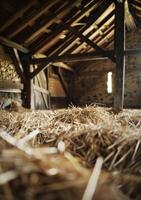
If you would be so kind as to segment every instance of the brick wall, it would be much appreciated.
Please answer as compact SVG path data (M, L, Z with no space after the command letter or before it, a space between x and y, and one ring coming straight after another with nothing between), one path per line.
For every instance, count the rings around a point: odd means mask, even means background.
M96 103L103 104L108 106L112 106L114 101L114 86L115 68L115 64L111 62L108 58L108 60L94 61L90 63L86 63L85 67L82 68L79 72L74 78L73 83L73 89L74 87L73 96L74 102L79 105L83 105L87 104ZM124 102L125 107L136 107L134 108L140 107L141 109L141 55L135 55L133 56L128 56L126 57L126 61L125 94L125 104ZM126 38L126 47L129 48L141 48L141 30L137 30L132 32L127 33ZM113 73L112 84L113 91L112 94L108 94L107 89L107 75L108 71Z

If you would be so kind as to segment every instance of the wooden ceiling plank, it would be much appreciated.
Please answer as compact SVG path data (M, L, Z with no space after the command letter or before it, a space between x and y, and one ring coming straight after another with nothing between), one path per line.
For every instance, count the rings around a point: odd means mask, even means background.
M40 7L35 11L32 14L28 13L30 14L24 17L23 18L22 22L15 27L15 28L8 36L9 38L13 38L14 37L18 34L29 25L33 23L36 20L42 15L47 12L48 9L53 6L56 2L60 1L61 0L56 0L54 1L50 0L44 5L43 5Z
M7 28L13 24L18 18L22 17L23 14L27 11L34 5L36 4L37 0L33 0L28 3L30 4L28 4L23 8L16 13L14 13L16 14L12 16L6 23L4 22L2 26L0 28L0 32L2 32Z
M55 22L56 22L57 18L61 18L60 19L66 15L70 9L71 6L70 5L74 6L72 4L65 2L65 3L57 12L53 13L50 14L47 18L47 19L44 24L40 24L39 26L36 26L36 29L33 34L32 34L28 37L26 38L24 42L28 44L31 44L34 39L39 37L42 32L43 34L45 30L51 25Z
M71 32L70 32L66 35L65 40L62 41L60 45L56 46L55 44L53 47L46 51L45 52L44 54L50 56L54 55L54 54L58 55L58 51L59 53L61 48L62 49L61 52L64 48L65 46L65 49L68 45L69 44L74 40L72 40L74 36ZM48 52L49 50L49 54Z
M114 32L114 29L110 31L106 36L102 38L103 39L98 42L100 43L96 43L100 46L103 46L104 43L107 43L114 34L115 30Z
M93 41L98 44L99 44L100 41L104 39L102 38L105 38L110 32L111 34L111 30L112 32L115 27L115 25L113 24L111 24L110 28L105 30L103 33L103 35L99 35L99 37ZM93 48L89 47L87 48L87 52L89 52L93 51Z
M130 0L129 3L133 5L134 7L134 5L140 7L141 7L141 3L137 1L133 0Z
M98 19L99 16L96 12L94 16L93 14L93 20L92 17L90 17L85 27L81 29L83 29L85 32L87 29L88 28L93 24L96 19ZM66 45L65 43L65 47L60 48L62 49L60 53L63 54L63 52L66 48L67 50L69 49L69 45L71 45L72 47L73 43L76 43L75 39L77 38L74 36L73 37L69 43L68 41ZM102 14L105 9L111 4L111 2L110 0L107 4L106 3L102 9L101 9L98 3L97 6L95 6L93 11L94 13L94 10L98 9L99 8L100 8L99 12L97 13ZM47 46L46 44L44 48L43 46L40 50L40 51L37 52L42 53L49 47L49 44L47 44ZM65 41L67 41L67 40L65 37Z
M94 1L86 7L85 7L73 17L71 18L69 22L63 23L65 24L60 25L60 28L59 28L53 33L45 39L43 43L42 43L38 46L33 49L34 54L36 52L42 53L40 52L42 52L48 48L48 45L50 48L50 43L54 38L57 41L59 37L62 32L62 31L67 29L67 24L72 25L74 23L79 22L77 21L78 17L80 19L82 19L84 17L84 13L86 13L92 6L96 4L96 2L101 2L97 0L95 1ZM80 17L81 15L81 18Z
M107 48L107 49L111 47L112 46L114 46L114 37L112 37L109 42L110 43L106 44L107 45L103 48Z
M74 33L77 37L81 38L82 41L87 43L89 45L93 47L96 51L99 51L104 54L102 55L105 55L105 53L104 49L103 49L96 44L88 38L87 37L83 35L84 34L76 30L78 29L71 27L70 27L70 29L69 27L70 31ZM113 56L109 55L106 53L107 54L107 58L108 57L114 62L115 62L115 58Z
M90 27L91 26L96 23L99 18L99 15L100 17L107 8L108 8L111 3L110 1L102 7L104 8L102 10L100 6L99 5L100 10L99 11L97 7L97 13L94 13L93 17L90 17L90 20L88 19L87 25L81 29L79 30L83 31L83 35L84 33L87 34L92 31L90 30L89 32L88 30ZM71 53L78 48L78 50L80 46L81 47L83 46L79 45L79 47L74 46L76 43L78 38L76 38L75 34L72 39L65 44L64 47L61 48L60 51L59 55L61 55L65 53L65 52L70 53ZM109 14L111 15L106 16L97 26L97 28L101 28L102 24L103 26L105 22L110 18L112 13ZM96 29L94 29L93 32L94 33L98 30ZM73 46L73 48L70 47Z
M81 13L76 14L69 22L69 24L72 24L73 22L77 22L77 20L78 16L82 16L82 14L86 11L94 4L96 7L96 2L101 2L97 0L93 1L95 2L92 2L92 4L90 3L88 7L83 8L80 12ZM67 24L63 24L60 29L55 32L55 33L50 36L50 38L48 38L49 41L54 37L56 36L56 39L58 39L58 34L62 32L65 28L66 26L66 29L68 25ZM33 72L32 71L31 78L32 78L37 75L40 71L44 69L48 66L49 62L45 64L44 65L39 67Z
M35 70L32 74L33 77L46 67L47 65L48 64L50 63L49 62L47 63L46 64L46 65L43 66ZM111 1L108 2L111 4ZM65 26L67 27L67 23ZM109 6L109 5L108 4L108 6ZM83 11L82 10L82 12L83 12ZM76 17L76 16L75 15L75 17ZM63 28L64 28L64 27L63 26ZM59 31L60 31L60 30L59 29ZM51 38L50 37L50 39L51 39Z
M40 33L44 32L52 23L56 21L56 17L59 17L60 18L67 14L70 10L72 8L75 6L76 2L72 3L74 4L71 3L69 7L68 5L63 8L65 9L59 10L63 12L61 15L63 16L57 16L58 13L56 13L52 14L51 18L53 18L52 21L47 22L49 23L45 22L48 23L43 25L45 26L42 26L36 31L28 38L27 39L26 41L25 39L25 43L32 42L30 41L34 39L33 38L37 37ZM76 19L73 23L75 23L81 19L87 14L83 13L83 15L79 16L80 17ZM55 40L51 42L54 43L58 41L58 38L61 36L59 35L60 36L54 39ZM88 11L90 12L93 8L93 6L91 6ZM68 8L65 8L66 7Z
M87 31L88 28L95 22L96 22L100 15L103 14L103 10L104 11L108 8L111 3L110 1L102 7L104 8L102 10L100 6L97 8L96 7L97 11L96 14L95 12L92 18L91 16L89 20L88 18L88 21L85 27L81 28L82 29L79 29L83 31L83 35L85 31ZM70 49L70 45L75 42L76 44L75 38L76 40L76 36L72 34L69 33L67 38L65 38L65 43L59 46L61 47L54 51L56 52L53 52L59 55L61 55L65 52L69 50L67 49ZM102 28L100 27L111 17L109 16L107 20L107 17L98 24L98 28ZM69 40L69 38L71 35L72 37ZM74 49L72 51L76 49L74 47ZM71 51L70 52L71 54ZM53 53L52 54L53 56Z
M114 10L111 11L113 12L111 12L97 25L97 29L94 30L92 34L93 35L88 36L90 40L93 40L95 36L99 33L100 28L102 28L102 26L107 25L108 21L109 23L113 20L111 19L115 17L113 17L114 13ZM83 48L84 44L83 42L78 48L72 50L73 53L77 53ZM87 35L85 31L83 34L86 35Z
M96 43L98 43L99 42L111 32L115 27L114 23L110 23L110 24L109 28L102 31L102 36L99 32L99 35L96 40L93 41Z

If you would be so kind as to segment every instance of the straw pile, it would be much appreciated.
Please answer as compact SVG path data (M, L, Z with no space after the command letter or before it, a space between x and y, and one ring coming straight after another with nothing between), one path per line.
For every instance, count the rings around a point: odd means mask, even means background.
M137 111L126 111L117 115L110 113L110 111L105 109L101 107L94 107L79 108L75 108L75 107L68 109L52 111L39 111L11 112L1 111L0 122L0 126L9 133L13 136L19 139L25 136L30 132L34 130L39 130L39 134L34 139L32 142L32 146L37 146L43 144L50 146L57 146L60 141L64 142L67 150L78 156L89 164L93 164L98 156L101 156L105 158L104 165L105 167L110 169L115 168L127 170L132 168L133 171L139 172L141 167L137 165L138 158L140 154L141 126L141 112Z
M80 199L83 193L82 192L89 176L89 171L80 165L77 159L76 159L67 152L63 155L59 154L57 148L47 148L49 147L32 149L27 143L27 136L22 140L18 140L8 134L1 129L0 134L3 140L1 142L5 143L4 141L11 143L6 148L1 148L0 153L1 157L0 158L0 199L6 199L10 200L21 199L67 199L71 199L72 194L76 199ZM28 138L29 140L31 136L38 132L32 132ZM15 146L12 149L10 146L11 145Z
M91 167L95 164L96 160L99 156L103 156L103 168L112 171L118 170L118 174L108 175L108 185L111 181L116 185L126 194L134 199L140 199L140 194L139 189L141 185L141 178L135 176L141 174L141 163L140 159L141 153L141 111L132 110L134 111L127 110L115 116L109 109L107 109L95 106L90 106L92 107L80 108L73 107L68 109L49 111L28 111L28 110L16 112L1 111L0 116L0 127L13 138L14 138L18 141L26 141L26 137L30 138L30 142L29 141L30 148L35 148L35 153L37 155L36 149L41 148L56 148L58 152L64 153L64 152L69 151L70 158L75 158L71 154L79 157L80 161L77 159L76 163L81 162L85 166ZM70 167L74 174L74 180L78 180L78 177L82 178L84 185L82 183L78 199L83 194L82 189L88 180L90 172L89 170L83 168L78 176L78 170L75 168L73 163L73 167ZM25 173L24 172L23 164L26 160L27 166L34 165L34 159L38 164L37 160L40 158L28 158L20 154L10 153L13 155L12 160L13 161L11 167L17 169L16 162L13 158L17 157L22 160L19 168L23 167L21 174ZM46 155L46 158L41 156L39 163L43 161L43 166L45 165L46 172L48 163L52 163L52 155ZM59 161L56 167L56 163L50 166L52 168L57 168L65 167L64 157L64 155L56 155L63 158L56 159ZM44 184L43 174L39 172L44 168L41 163L39 169L38 174L42 177L40 181L42 186L42 180ZM9 148L8 144L0 140L2 150ZM67 179L70 172L69 170L64 176ZM59 178L55 179L51 179L51 181L47 187L53 182ZM81 169L80 164L76 164L77 167ZM48 162L44 164L43 160L48 160ZM6 155L10 155L9 150ZM33 192L33 197L37 196ZM6 170L7 162L4 167ZM17 147L21 149L21 145ZM62 195L59 199L63 199ZM28 151L23 153L28 154ZM102 176L101 180L105 179ZM15 183L20 179L18 178ZM56 199L51 197L50 199ZM70 199L68 197L64 199ZM29 199L35 199L34 197ZM105 182L107 183L107 178ZM123 197L119 199L124 199Z
M6 80L19 81L20 79L16 72L13 63L12 65L10 61L6 59L0 58L0 80L3 81L1 80Z

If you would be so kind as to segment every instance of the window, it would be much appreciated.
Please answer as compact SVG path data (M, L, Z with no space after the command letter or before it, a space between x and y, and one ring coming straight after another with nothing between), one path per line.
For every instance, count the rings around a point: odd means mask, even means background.
M107 91L110 95L112 92L112 72L108 72L107 75Z

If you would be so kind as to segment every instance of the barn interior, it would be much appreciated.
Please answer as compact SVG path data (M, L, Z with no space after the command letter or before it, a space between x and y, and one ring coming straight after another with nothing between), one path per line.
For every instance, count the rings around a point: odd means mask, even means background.
M0 199L8 200L23 199L45 199L49 200L60 199L68 200L72 198L86 200L133 200L141 200L141 194L140 190L141 184L141 110L141 9L141 0L35 0L0 0L1 9L0 16L0 146Z

